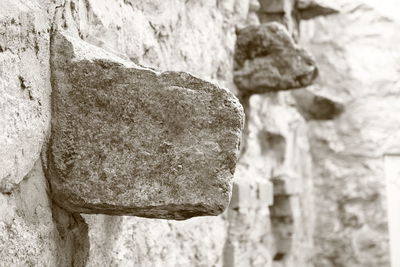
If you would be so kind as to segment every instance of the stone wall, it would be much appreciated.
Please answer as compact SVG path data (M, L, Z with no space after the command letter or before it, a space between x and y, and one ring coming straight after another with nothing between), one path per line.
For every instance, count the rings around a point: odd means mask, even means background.
M312 110L305 108L303 112L310 116L309 126L310 140L314 167L313 171L317 214L315 239L316 255L315 262L317 266L389 266L386 204L383 154L398 151L399 141L399 101L398 97L399 57L397 46L399 27L398 18L394 14L399 7L392 2L358 1L348 2L339 0L341 13L324 18L320 18L303 24L302 31L303 42L315 56L320 68L320 79L316 85L306 89L316 95L310 103L318 103L318 109ZM307 97L299 91L297 95L300 103L305 103Z
M140 266L158 266L166 264L170 266L271 266L276 263L290 266L295 263L306 266L310 264L313 244L312 237L312 195L311 166L305 121L296 110L290 93L272 93L263 95L249 97L249 108L247 116L248 134L242 142L242 155L236 170L232 204L224 215L213 218L195 218L182 222L147 220L130 217L112 217L101 215L84 215L89 227L91 246L89 266L105 263L123 266L133 262ZM251 20L252 10L247 15L248 3L241 1L204 1L182 2L164 1L159 3L160 8L148 3L122 4L112 9L113 15L109 14L110 10L101 7L98 3L88 6L89 20L79 33L88 41L111 51L119 51L141 64L161 69L186 70L202 78L214 81L235 91L232 74L234 52L236 36L235 28L258 23ZM292 192L286 192L274 199L284 198L285 204L274 208L276 215L272 219L270 212L273 178L281 178L286 180L286 187L293 188ZM117 21L126 16L127 21L135 17L143 19L139 24ZM120 18L112 23L108 21L111 15ZM278 211L289 212L287 216L280 215ZM126 40L135 40L129 47ZM133 25L141 25L136 29L129 29ZM94 16L105 19L90 20ZM147 47L140 55L142 46ZM274 135L280 140L277 144ZM130 46L140 48L134 50Z
M0 169L0 266L261 266L368 266L379 266L387 263L385 211L383 206L380 156L395 144L396 136L387 136L388 132L396 130L396 68L395 47L390 40L396 36L397 25L388 18L377 16L372 9L355 5L342 6L345 13L304 23L299 21L337 12L332 9L307 1L180 0L102 1L89 0L41 1L3 0L0 5L0 126ZM53 192L47 151L51 134L51 119L56 118L51 110L54 68L50 64L54 51L50 51L51 34L60 29L123 60L161 71L184 71L228 89L239 97L246 115L239 158L236 168L230 206L219 216L193 218L181 221L95 214L80 214L62 209L51 200ZM264 36L266 41L255 45L249 54L240 55L237 41L241 35L268 22L272 34ZM316 63L304 49L295 42L298 38L316 56ZM390 30L386 42L378 42L382 28ZM317 63L321 77L317 85L300 90L315 80L317 72ZM375 49L369 61L363 58L363 52ZM254 75L255 79L242 83L247 75ZM356 19L361 14L367 14L364 22ZM390 66L390 72L378 72L385 66ZM352 38L366 27L361 38ZM285 60L285 66L278 65L282 56ZM382 102L374 101L377 95Z
M259 24L256 13L259 6L257 2L237 1L104 1L78 0L50 2L52 1L4 1L0 4L1 34L0 42L1 70L1 123L6 126L1 134L1 217L0 248L2 259L1 266L27 265L32 266L132 266L272 266L273 262L290 266L295 263L305 266L310 262L312 251L312 208L311 164L305 122L297 112L290 94L277 92L243 98L248 108L247 134L243 138L242 154L237 168L232 203L225 213L217 217L194 218L186 221L147 219L125 216L81 215L63 210L51 201L52 191L45 177L48 167L47 143L50 133L51 97L50 39L52 32L61 28L91 44L98 46L124 59L163 71L187 71L203 79L217 83L238 93L233 80L233 64L237 28ZM282 192L273 193L273 185L278 186L283 183Z
M0 155L1 174L0 179L0 215L0 244L1 266L65 266L85 264L88 245L86 237L87 228L79 215L72 215L53 206L48 196L49 190L42 166L47 162L41 160L40 153L44 149L48 137L50 122L50 97L51 93L49 55L50 30L54 5L32 1L1 1L0 6L0 85L1 96L0 101L1 146Z

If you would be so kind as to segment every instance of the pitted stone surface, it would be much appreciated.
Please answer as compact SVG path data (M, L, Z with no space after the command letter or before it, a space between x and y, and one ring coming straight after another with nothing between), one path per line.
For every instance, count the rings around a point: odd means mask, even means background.
M203 215L216 215L222 212L228 204L231 192L232 180L237 158L240 135L243 123L243 113L241 105L230 92L183 72L168 72L160 73L123 60L81 40L58 32L52 39L52 67L53 103L52 136L49 151L50 168L48 173L52 188L54 200L63 207L71 211L87 213L100 213L116 215L132 215L155 218L182 219Z
M50 95L48 45L49 40L47 31L50 26L47 20L47 13L43 11L44 5L35 0L25 4L21 1L1 0L0 5L0 193L11 193L29 172L38 158L50 124Z
M238 31L235 55L235 66L234 79L237 86L242 92L249 93L262 93L274 91L294 89L304 87L310 85L315 79L318 73L315 61L310 54L295 43L286 29L281 25L277 23L265 23L258 26L249 26Z

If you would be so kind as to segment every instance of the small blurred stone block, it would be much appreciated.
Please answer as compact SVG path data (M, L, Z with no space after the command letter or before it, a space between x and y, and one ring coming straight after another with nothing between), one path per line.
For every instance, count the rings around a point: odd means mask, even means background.
M300 180L298 176L292 172L285 172L274 176L272 179L274 196L278 196L281 195L285 196L296 195L300 193Z
M260 0L260 11L264 13L282 13L286 11L290 11L293 8L294 4L294 0Z
M300 18L304 20L312 19L318 16L325 16L339 13L339 10L333 6L330 5L335 2L333 2L324 0L298 0L297 3L297 7L299 11L300 15Z
M231 202L230 203L230 208L233 209L248 208L254 205L252 198L251 185L247 183L237 183L235 182L233 186Z
M258 188L258 198L260 202L261 205L266 205L270 206L273 205L273 201L274 193L273 185L271 182L267 181L257 182Z

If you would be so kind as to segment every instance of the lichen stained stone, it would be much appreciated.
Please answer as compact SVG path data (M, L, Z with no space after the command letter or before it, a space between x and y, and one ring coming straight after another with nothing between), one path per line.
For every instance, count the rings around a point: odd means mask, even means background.
M63 32L53 33L51 47L52 81L52 133L48 151L49 165L47 174L51 185L52 197L57 204L69 211L85 213L98 213L114 215L131 215L152 218L174 219L178 220L203 215L218 215L228 206L232 188L232 181L238 155L239 142L244 118L242 107L235 96L228 91L184 72L158 72L125 60Z
M305 50L295 43L285 27L278 23L272 22L255 26L251 26L238 30L237 35L237 41L235 51L235 63L234 80L236 85L241 92L247 94L262 93L301 88L310 85L316 79L318 72L316 63L310 54Z

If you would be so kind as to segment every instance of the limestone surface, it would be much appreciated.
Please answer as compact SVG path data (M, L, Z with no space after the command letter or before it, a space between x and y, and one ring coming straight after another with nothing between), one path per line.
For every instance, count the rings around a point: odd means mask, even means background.
M234 81L240 91L250 94L255 93L262 93L274 91L294 89L304 87L310 85L315 79L318 73L315 61L308 52L297 45L283 25L274 22L272 23L265 23L258 26L249 26L238 31L235 55L235 64Z
M30 171L38 157L50 124L50 96L48 44L49 40L47 32L49 25L46 12L43 11L43 5L35 1L24 4L20 1L13 1L5 0L0 2L0 193L10 193Z
M65 33L56 33L52 39L52 76L53 98L52 136L49 151L49 178L52 187L53 199L61 206L70 211L88 213L101 213L115 215L132 215L154 218L183 219L203 215L216 215L222 212L228 204L231 192L232 180L237 158L240 135L243 123L243 110L237 99L228 91L183 72L166 72L160 73L124 60Z

